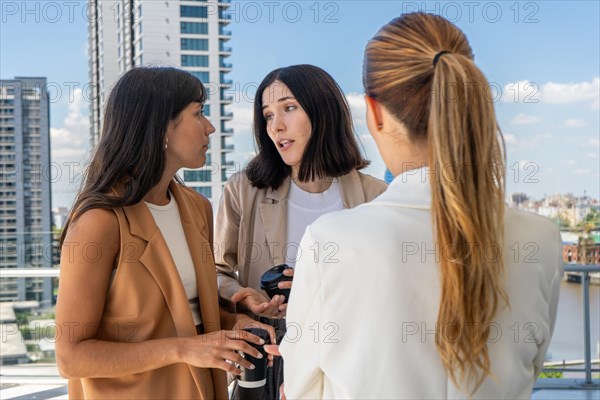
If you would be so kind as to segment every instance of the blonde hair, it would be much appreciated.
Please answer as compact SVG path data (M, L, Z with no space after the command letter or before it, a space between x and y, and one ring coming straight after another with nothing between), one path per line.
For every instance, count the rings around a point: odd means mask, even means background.
M440 16L422 13L412 13L396 18L382 28L367 45L364 66L364 83L367 94L376 99L406 127L411 141L427 143L432 195L432 218L439 251L444 251L440 258L441 294L438 317L436 345L446 371L453 382L473 394L491 372L487 342L490 332L490 325L502 299L509 304L503 286L504 263L502 256L503 243L504 187L505 166L503 141L495 117L493 101L486 78L474 63L471 48L464 34L454 25ZM497 251L490 256L490 247Z

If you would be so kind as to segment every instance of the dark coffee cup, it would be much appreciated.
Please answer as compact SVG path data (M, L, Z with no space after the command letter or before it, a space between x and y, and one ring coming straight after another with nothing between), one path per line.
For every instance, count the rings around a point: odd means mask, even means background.
M253 369L247 369L241 366L242 375L238 377L238 385L243 388L258 388L263 387L266 383L267 364L268 362L267 354L263 346L248 342L253 347L259 351L263 356L263 358L259 359L242 352L243 357L256 367ZM260 328L245 328L243 330L255 335L264 340L266 344L270 343L270 337L268 331Z
M283 271L286 269L292 269L286 264L281 264L270 269L265 272L261 277L260 287L268 294L271 299L276 295L281 295L285 296L284 304L288 302L290 291L290 289L282 289L278 288L278 282L291 281L292 277L283 275Z

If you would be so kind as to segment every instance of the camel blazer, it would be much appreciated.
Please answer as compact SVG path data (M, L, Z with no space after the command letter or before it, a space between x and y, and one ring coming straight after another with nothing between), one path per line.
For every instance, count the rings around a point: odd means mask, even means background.
M269 188L260 189L253 187L243 171L233 175L226 184L217 213L215 235L215 256L220 296L229 300L231 296L244 287L250 287L260 291L260 276L271 267L285 263L287 251L287 201L291 180L287 178L277 190ZM385 191L387 187L386 183L371 176L354 170L338 179L344 208L351 208L370 201ZM324 251L335 251L331 248Z
M137 342L154 339L173 337L187 337L196 335L196 329L181 279L165 240L146 205L141 202L136 205L113 209L119 221L120 239L120 249L118 262L113 280L107 294L103 314L98 331L97 339L118 342ZM69 381L69 398L76 399L228 399L225 371L193 367L182 362L147 372L116 378L101 378L73 379ZM206 333L220 330L220 318L214 262L212 251L212 211L209 202L192 190L172 182L169 188L177 202L184 231L195 267L202 321Z

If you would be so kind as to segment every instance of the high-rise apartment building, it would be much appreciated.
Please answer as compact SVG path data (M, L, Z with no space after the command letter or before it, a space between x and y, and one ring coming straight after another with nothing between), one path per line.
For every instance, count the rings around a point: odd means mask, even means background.
M0 268L52 268L52 241L51 182L55 172L50 162L49 107L46 78L22 78L18 77L12 80L0 80ZM0 301L37 300L43 306L51 306L53 291L51 278L2 278L0 282Z
M232 117L225 107L233 101L226 93L233 83L225 77L233 66L225 61L232 51L226 44L231 37L231 32L225 29L232 17L225 12L230 5L230 0L181 0L169 1L147 0L90 0L91 17L89 26L90 66L90 78L95 89L91 111L91 142L93 147L98 141L101 133L103 109L111 89L120 75L135 66L172 66L188 71L200 79L207 87L209 96L204 110L217 130L212 136L206 166L200 170L185 170L182 174L186 184L209 198L215 208L222 193L222 188L227 178L225 169L233 164L227 160L227 154L233 151L231 140L234 131L225 125Z

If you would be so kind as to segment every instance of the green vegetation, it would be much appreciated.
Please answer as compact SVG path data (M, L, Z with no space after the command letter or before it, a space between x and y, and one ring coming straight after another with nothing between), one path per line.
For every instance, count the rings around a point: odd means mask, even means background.
M538 378L541 379L549 378L554 379L558 379L563 378L563 371L544 371L542 372L541 372Z
M14 312L16 318L16 322L19 327L23 327L28 325L29 319L29 313L22 311L15 310Z
M597 229L600 225L600 213L596 209L592 209L581 222L578 223L577 228L580 231L589 234L592 230Z
M27 352L37 352L41 351L40 346L37 344L26 344Z

